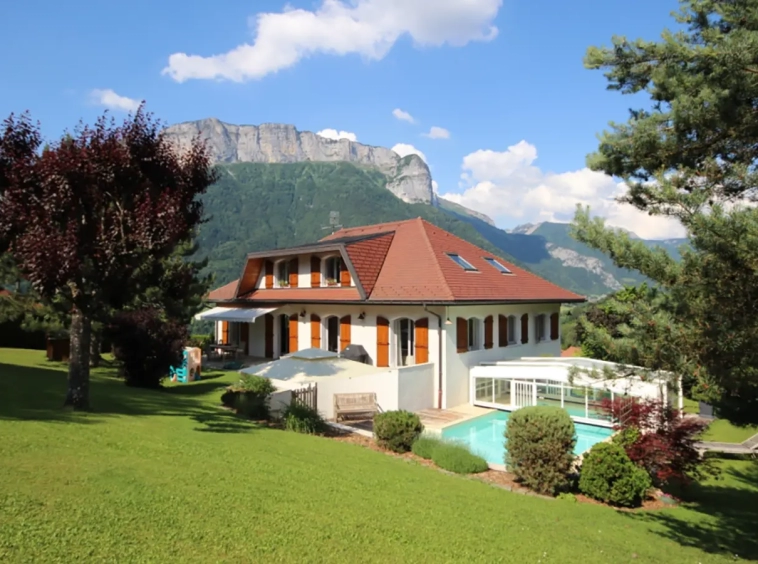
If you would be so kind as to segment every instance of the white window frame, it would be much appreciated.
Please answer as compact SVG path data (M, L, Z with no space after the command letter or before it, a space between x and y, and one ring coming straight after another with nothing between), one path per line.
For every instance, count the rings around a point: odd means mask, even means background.
M482 323L480 319L475 317L467 318L467 351L476 351L482 349Z
M535 342L540 343L549 340L549 337L546 325L547 325L547 315L543 313L535 316Z
M329 351L329 336L328 323L329 319L333 318L337 319L337 353L339 353L340 342L341 332L341 324L339 315L328 315L322 319L322 324L321 347L322 350Z
M412 318L403 317L393 320L391 323L392 330L391 335L391 344L392 348L390 361L392 365L396 367L403 366L411 366L416 364L415 353L415 327L416 321ZM409 353L407 359L407 364L402 364L401 345L401 322L406 320L409 324Z
M278 261L275 265L275 273L276 285L279 287L289 287L290 261L289 259L285 259ZM285 271L285 276L282 276L282 271Z
M331 255L326 257L322 258L322 285L329 286L327 279L332 278L335 282L334 286L339 286L341 282L340 278L341 274L341 267L344 262L341 255ZM329 266L332 261L336 261L337 267L336 272L336 276L329 276L335 272L329 272Z
M515 314L511 314L507 316L508 332L508 345L516 345L520 343L520 328L518 318ZM513 327L511 327L511 320L513 324Z

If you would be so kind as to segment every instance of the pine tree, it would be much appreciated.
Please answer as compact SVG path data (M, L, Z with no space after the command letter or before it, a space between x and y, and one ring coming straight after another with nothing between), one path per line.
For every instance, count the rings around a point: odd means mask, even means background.
M695 380L694 395L718 405L721 415L739 423L758 419L758 264L758 212L753 205L756 201L758 142L758 0L683 0L675 18L685 29L675 32L665 30L659 42L614 37L612 48L589 48L584 64L590 69L604 69L609 89L626 94L647 94L650 107L631 110L627 123L610 123L610 129L601 135L598 151L588 157L588 167L624 179L629 190L620 200L652 215L675 218L686 228L690 241L679 264L660 248L651 249L607 227L584 208L578 209L574 222L575 238L610 255L618 266L639 271L657 284L661 294L654 300L644 300L633 304L633 319L617 339L597 327L595 337L615 346L615 353L648 369L665 369Z

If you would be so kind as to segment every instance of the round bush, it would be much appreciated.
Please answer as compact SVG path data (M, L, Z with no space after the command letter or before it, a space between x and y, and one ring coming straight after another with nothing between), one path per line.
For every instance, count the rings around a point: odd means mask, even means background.
M575 444L575 430L573 422L566 411L558 407L542 406L533 406L519 409L511 414L507 422L505 431L506 465L524 485L541 494L554 495L560 491L568 488L569 482L568 476L574 458L573 451Z
M285 430L308 434L320 434L326 431L327 426L325 421L319 412L309 406L296 402L289 404L284 411L283 416L283 421Z
M237 384L227 387L221 397L222 404L231 407L241 414L253 419L261 420L270 418L269 400L271 395L276 391L275 385L269 379L262 376L245 374Z
M412 445L411 451L416 455L427 460L431 460L433 452L441 443L441 440L435 437L424 436L420 436Z
M423 430L423 426L419 418L416 414L402 410L396 411L389 411L375 415L373 422L374 435L378 445L394 452L401 453L408 452Z
M646 471L632 462L622 447L613 443L599 443L594 445L584 459L581 469L579 484L580 491L590 497L614 505L629 507L639 506L652 485L651 480Z
M432 451L432 461L439 467L448 471L460 474L470 474L483 472L488 470L488 464L483 458L472 453L464 445L440 442Z

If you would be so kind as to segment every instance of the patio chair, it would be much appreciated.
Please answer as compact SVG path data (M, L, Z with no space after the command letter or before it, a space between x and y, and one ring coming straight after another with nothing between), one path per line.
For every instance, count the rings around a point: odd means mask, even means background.
M173 381L183 383L187 383L188 379L188 355L186 349L182 355L183 358L181 367L170 366L170 379Z

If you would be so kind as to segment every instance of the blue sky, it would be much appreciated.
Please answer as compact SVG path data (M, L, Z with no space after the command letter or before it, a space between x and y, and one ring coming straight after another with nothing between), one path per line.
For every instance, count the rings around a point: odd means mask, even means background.
M334 129L354 134L360 142L388 147L411 146L425 155L441 194L494 217L503 228L531 221L570 219L576 202L588 203L610 222L649 237L678 236L678 226L618 206L610 198L621 189L614 180L584 169L585 155L596 147L596 135L609 120L624 120L632 100L605 89L603 74L583 69L582 58L588 45L609 43L613 34L653 39L674 22L668 14L678 6L676 0L581 0L324 0L259 0L215 2L133 1L129 3L27 0L0 7L5 55L0 60L0 115L30 110L50 138L82 119L92 122L103 110L103 104L128 107L130 100L146 100L149 109L168 124L213 116L232 123L290 122L302 130ZM450 137L433 139L422 135L433 127L444 128ZM392 116L396 108L412 115L414 123ZM230 57L212 57L228 53L247 43L249 47ZM112 91L125 99L102 96L97 91Z

